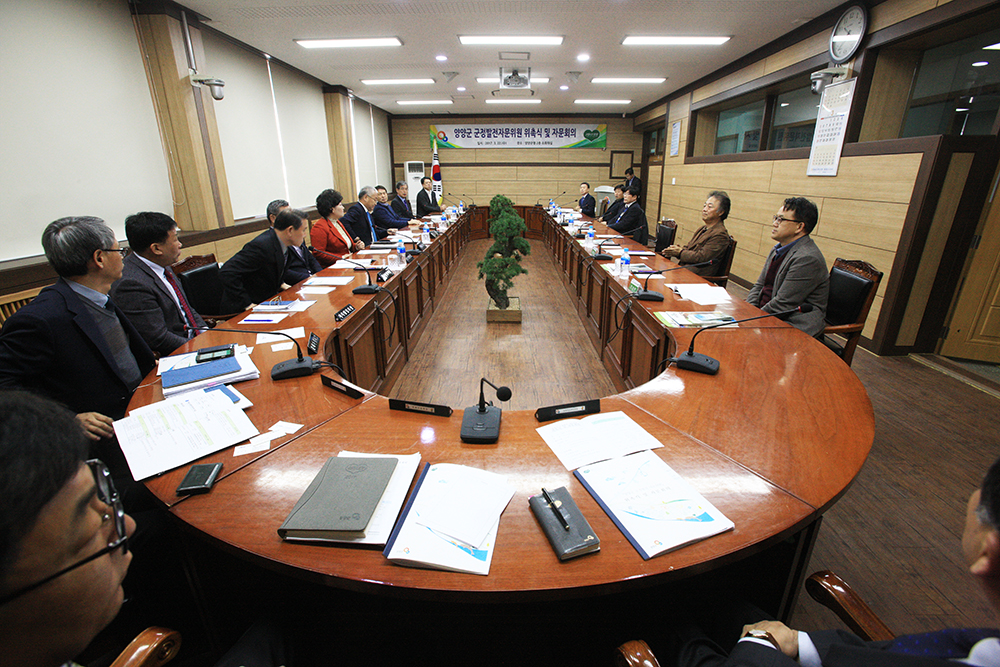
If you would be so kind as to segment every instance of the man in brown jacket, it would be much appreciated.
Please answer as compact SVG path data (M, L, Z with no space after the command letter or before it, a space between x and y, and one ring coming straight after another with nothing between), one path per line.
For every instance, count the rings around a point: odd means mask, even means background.
M730 197L723 191L713 191L708 196L702 210L702 218L704 226L697 231L687 245L681 246L676 244L669 246L660 252L665 258L677 257L681 266L693 265L715 259L721 260L713 264L689 269L696 274L706 276L718 275L722 269L722 259L730 244L730 236L723 222L728 216L731 205Z

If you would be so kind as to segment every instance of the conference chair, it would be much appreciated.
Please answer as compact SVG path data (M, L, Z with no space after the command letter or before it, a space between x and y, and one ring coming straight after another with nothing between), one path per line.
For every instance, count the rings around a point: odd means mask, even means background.
M676 235L676 222L670 218L665 221L657 223L654 250L658 254L668 246L673 245Z
M193 309L204 318L208 326L214 326L219 322L231 317L237 313L223 314L220 307L223 288L220 276L220 269L214 254L191 256L173 266L174 271L179 277L183 288Z
M42 287L37 287L26 290L0 296L0 326L21 307L29 303L41 291Z
M111 667L159 667L171 661L179 651L181 643L181 636L179 632L158 627L150 627L139 634L125 649L112 664Z
M606 211L610 204L610 198L606 196L598 201L596 213L597 213L597 217L602 217Z
M881 620L855 591L840 577L831 571L825 570L811 574L805 583L805 588L812 598L835 613L853 633L867 641L881 641L894 639L895 635ZM660 667L660 663L644 640L631 640L617 647L614 656L616 667Z
M644 246L648 245L649 236L648 229L648 224L644 223L632 233L632 239L636 242Z
M823 334L823 342L850 366L872 304L883 274L870 264L860 260L846 260L837 258L830 272L829 299L825 320L826 324ZM830 335L844 336L845 341L842 345Z
M721 261L721 266L717 272L718 275L710 276L705 276L706 280L710 281L723 288L727 286L730 272L737 245L735 237L729 236L730 241L729 246L720 257Z

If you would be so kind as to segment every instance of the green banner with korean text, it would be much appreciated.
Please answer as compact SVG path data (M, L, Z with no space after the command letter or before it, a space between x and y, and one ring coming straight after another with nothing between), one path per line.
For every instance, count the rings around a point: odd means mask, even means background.
M462 124L460 125L430 125L429 138L432 144L436 139L438 148L605 148L607 140L607 124Z

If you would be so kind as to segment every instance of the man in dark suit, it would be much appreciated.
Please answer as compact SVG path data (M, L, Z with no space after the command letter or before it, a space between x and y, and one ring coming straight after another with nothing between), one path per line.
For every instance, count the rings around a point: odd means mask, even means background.
M626 189L634 187L638 193L641 193L642 183L641 179L635 176L633 168L630 167L625 170L626 179L624 184Z
M581 197L579 201L579 209L582 214L592 218L596 216L596 201L590 193L590 184L586 182L582 182L580 185L580 191Z
M168 355L205 327L205 322L190 305L180 282L170 266L180 259L182 244L178 237L178 225L169 215L155 212L140 212L126 218L125 228L132 254L125 258L122 277L111 286L111 298L124 312L151 349L162 356Z
M374 240L382 239L388 237L388 231L384 228L377 226L374 221L373 212L378 202L376 189L371 186L364 186L358 194L358 202L351 207L340 221L354 237L361 239L365 246L369 248Z
M676 661L667 660L662 663L687 667L796 667L802 665L818 667L861 667L874 666L925 667L961 664L1000 665L1000 629L955 629L899 637L887 642L867 642L846 631L797 632L776 621L758 621L744 626L739 641L719 640L729 645L728 651L711 638L690 627L677 631L689 633L687 640L676 643ZM1000 619L1000 480L1000 458L988 470L979 489L973 492L968 502L961 546L970 573L980 585L997 618ZM723 613L717 609L715 615Z
M409 220L417 218L408 200L408 184L404 181L398 181L395 185L395 190L396 196L391 203L391 207L398 217Z
M617 217L613 220L608 219L608 223L609 228L624 235L632 234L647 224L644 212L636 201L639 195L637 188L627 188L624 193L623 198L624 205Z
M783 312L809 303L813 308L809 313L795 313L785 318L789 323L814 337L822 334L829 293L829 271L824 257L810 235L818 220L818 209L814 203L800 196L786 199L773 220L771 236L778 243L770 251L757 281L746 297L747 302L769 313Z
M121 277L126 249L120 248L114 233L101 219L92 217L70 217L53 221L43 232L42 243L47 260L60 277L54 285L46 288L30 303L20 309L6 321L0 333L0 389L23 389L54 399L73 411L93 444L95 454L105 459L118 478L129 479L127 466L114 438L112 422L124 416L131 396L142 380L155 366L153 353L124 313L108 297L112 284Z
M302 211L288 208L278 212L273 226L249 242L235 255L226 262L220 271L220 277L223 287L221 306L224 312L240 312L252 305L266 301L280 291L286 283L286 267L291 259L289 253L295 253L293 246L301 248L308 233L307 216Z
M624 198L625 186L621 184L614 185L615 196L615 200L609 204L607 209L597 221L607 223L617 220L624 206Z
M397 215L396 211L388 205L387 189L383 186L377 184L376 189L377 202L372 214L374 223L376 227L380 227L384 229L395 229L408 228L410 218Z
M421 218L425 216L441 212L441 208L436 196L432 189L432 182L431 178L426 176L421 179L422 190L418 193L416 201L417 203L417 217Z

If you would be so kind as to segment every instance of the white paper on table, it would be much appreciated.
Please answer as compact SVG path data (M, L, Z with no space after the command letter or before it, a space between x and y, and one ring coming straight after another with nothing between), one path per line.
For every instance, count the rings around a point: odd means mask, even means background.
M623 238L623 236L618 234L595 234L595 238L606 239L619 238Z
M240 324L271 324L278 323L290 315L287 313L252 313L238 323Z
M257 333L256 345L287 341L285 336L276 335L276 333L284 333L294 338L305 338L305 334L304 327L297 327L293 328L280 330L280 332L264 333Z
M339 260L333 264L330 268L337 269L355 269L360 270L357 264L365 265L369 265L374 262L374 258L360 258L351 261Z
M293 349L296 343L288 341L289 342L277 343L271 345L271 351L278 352Z
M303 312L317 302L314 300L293 300L286 309L291 313L299 312Z
M259 378L259 371L250 357L253 348L238 346L234 358L239 365L239 369L225 374L168 388L163 389L164 397L172 397L217 386Z
M270 440L259 441L255 438L248 443L249 444L236 446L233 452L234 457L270 450Z
M299 294L328 294L333 291L333 287L319 286L310 286L307 284L299 289Z
M715 305L730 302L730 296L726 289L718 286L708 284L686 283L681 284L673 284L666 286L678 294L681 298L689 300L702 305Z
M203 391L217 391L228 397L236 407L245 410L254 404L242 394L234 388L228 385L218 385L202 390Z
M157 375L161 375L165 371L190 367L196 363L197 352L191 352L182 354L161 357L158 362Z
M268 429L272 432L277 432L285 434L291 434L297 432L304 425L282 421L278 421Z
M217 392L199 392L190 394L183 400L157 402L114 423L114 430L134 479L138 481L185 464L230 446L257 434L258 430L242 410L234 405L228 397Z
M600 413L582 418L560 420L535 429L568 471L599 461L622 456L643 450L663 447L659 441L621 410L608 413Z
M379 255L386 254L392 251L392 249L387 248L385 249L372 249L360 251L355 254L359 255Z
M304 283L305 286L342 286L350 284L354 279L354 277L348 276L313 276Z
M270 431L263 432L249 439L249 444L269 443L274 440L283 437L288 434L281 431L268 430Z
M348 538L339 541L363 544L385 544L389 538L420 462L422 456L418 453L408 455L378 454L344 451L340 451L338 457L364 457L397 458L397 465L379 502L366 527L364 537Z
M646 256L655 256L656 253L649 251L630 251L630 256L639 256L643 257Z
M436 464L438 474L433 483L428 484L426 479L420 490L421 510L417 523L471 546L479 545L486 539L490 530L512 497L515 490L502 475L466 466L450 464Z
M600 248L601 252L614 256L622 256L625 250L622 246L606 245Z

